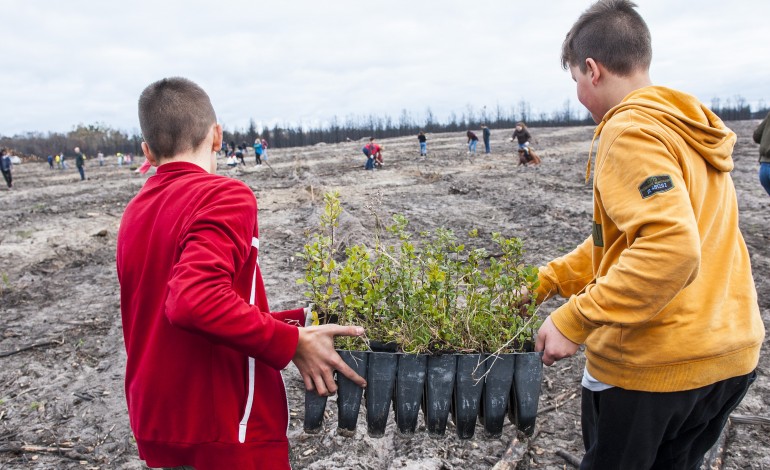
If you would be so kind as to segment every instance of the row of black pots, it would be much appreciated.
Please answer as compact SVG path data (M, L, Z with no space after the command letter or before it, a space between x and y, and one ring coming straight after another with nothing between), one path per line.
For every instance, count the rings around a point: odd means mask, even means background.
M473 438L477 420L483 424L487 437L501 437L506 414L518 429L528 435L533 433L537 412L542 372L541 353L522 353L497 355L461 354L432 355L355 351L338 351L345 362L368 381L365 399L368 435L372 437L383 436L392 404L398 431L403 434L414 434L419 414L422 409L428 433L435 436L444 435L449 415L453 418L459 439ZM338 431L342 434L353 434L356 428L363 390L345 377L338 373ZM318 396L315 392L306 392L304 430L310 433L321 431L327 398Z

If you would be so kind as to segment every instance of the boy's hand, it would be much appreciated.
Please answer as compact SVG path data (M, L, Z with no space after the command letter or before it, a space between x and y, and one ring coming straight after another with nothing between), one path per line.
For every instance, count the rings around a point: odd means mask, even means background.
M544 351L542 362L547 366L551 366L555 362L561 359L569 357L575 354L579 347L579 345L573 342L563 335L555 326L549 315L543 323L537 334L535 348L536 352Z
M360 327L333 325L322 325L299 328L299 337L296 351L293 360L304 380L306 390L310 391L315 390L320 396L328 396L337 392L337 386L333 374L335 370L362 387L366 387L366 381L348 366L334 349L334 336L360 336L364 334L364 329Z

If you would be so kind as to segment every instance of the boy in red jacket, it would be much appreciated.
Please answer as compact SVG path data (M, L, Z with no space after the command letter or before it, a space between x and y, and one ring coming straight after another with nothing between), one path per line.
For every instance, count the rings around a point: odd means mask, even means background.
M216 153L222 145L222 132L207 94L199 86L183 78L167 78L147 86L139 100L139 118L143 137L142 150L157 171L125 209L117 239L117 268L121 291L121 308L127 359L125 390L131 424L140 455L150 467L192 466L196 469L288 469L288 407L280 370L293 360L308 388L324 396L335 392L334 369L365 387L365 381L342 362L332 347L334 335L363 335L361 328L330 326L304 328L304 309L270 313L258 262L259 245L256 198L243 182L216 175Z

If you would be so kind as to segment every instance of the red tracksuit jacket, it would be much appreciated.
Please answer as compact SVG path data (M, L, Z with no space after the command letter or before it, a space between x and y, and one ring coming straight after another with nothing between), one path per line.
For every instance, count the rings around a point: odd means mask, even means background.
M293 357L298 339L298 328L304 321L303 309L270 314L258 263L257 205L253 192L242 182L208 173L192 163L173 162L162 165L125 209L117 238L117 268L121 291L121 311L127 358L125 390L131 426L137 441L140 456L151 467L195 466L196 470L217 469L289 469L287 436L288 412L285 390L280 371Z

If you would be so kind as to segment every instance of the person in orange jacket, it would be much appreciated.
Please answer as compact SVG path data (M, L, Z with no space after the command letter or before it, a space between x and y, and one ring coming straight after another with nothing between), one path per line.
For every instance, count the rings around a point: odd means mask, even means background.
M582 382L582 425L585 454L580 468L663 468L696 469L716 441L731 411L739 404L754 379L764 334L748 250L739 229L737 195L730 176L735 135L715 114L691 95L653 84L649 75L651 44L649 28L629 0L600 0L585 10L563 41L562 64L575 81L579 101L588 109L597 125L594 138L599 138L593 180L593 219L591 235L572 252L539 268L538 302L557 294L570 299L547 316L536 338L536 351L542 351L546 366L576 353L580 345L585 345L586 365ZM585 180L590 179L590 155Z

